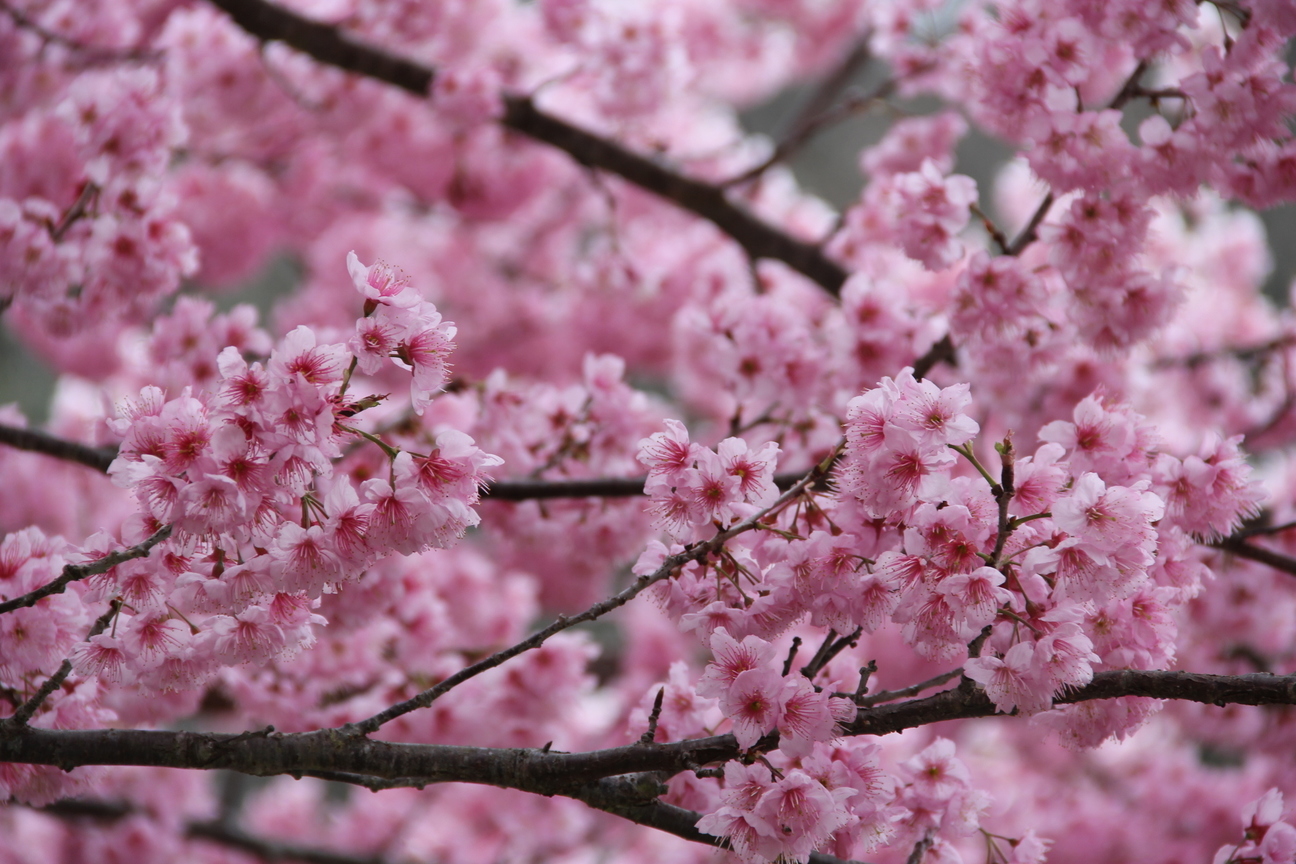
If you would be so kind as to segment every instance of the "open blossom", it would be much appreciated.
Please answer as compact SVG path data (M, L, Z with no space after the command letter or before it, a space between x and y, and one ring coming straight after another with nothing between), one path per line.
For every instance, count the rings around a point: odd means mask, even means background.
M1051 706L1052 689L1036 675L1034 657L1036 646L1034 642L1020 642L1010 648L1003 658L984 656L968 660L964 667L966 676L983 685L986 693L999 711L1008 712L1015 710L1023 714L1036 713Z
M930 496L943 485L958 457L947 446L967 443L980 427L962 412L970 400L966 386L959 385L940 389L930 382L915 380L911 369L906 369L896 379L884 378L877 387L849 402L846 422L847 460L842 477L843 490L857 497L869 513L880 518L911 507L921 497Z
M1054 631L1039 638L1035 643L1032 658L1038 680L1055 694L1065 687L1079 687L1089 683L1093 677L1092 664L1100 662L1100 658L1093 650L1093 643L1083 632L1079 624L1071 621L1057 627Z
M687 476L687 471L692 468L700 447L690 442L687 428L679 420L665 419L666 431L656 433L638 443L638 460L648 468L650 479L658 478L666 485L680 485Z
M73 669L83 676L96 676L102 681L109 684L120 682L127 671L128 656L124 642L120 639L106 633L94 636L80 646L72 655Z
M739 479L738 490L744 500L760 506L765 506L777 499L778 491L772 480L780 448L776 442L768 442L753 450L742 438L726 438L717 445L717 453L725 472Z
M725 838L743 861L752 863L778 860L807 862L812 851L819 847L835 832L858 820L846 804L859 793L848 785L831 788L801 769L792 769L776 781L760 762L747 767L731 761L725 767L725 787L720 807L697 822L698 830Z
M1266 495L1260 483L1252 477L1251 469L1240 452L1241 435L1222 440L1217 436L1210 436L1203 444L1199 453L1180 460L1163 453L1156 465L1156 483L1167 490L1165 494L1167 516L1189 533L1208 540L1229 534L1245 519L1255 515Z
M690 442L687 429L676 420L665 420L667 430L641 440L638 445L638 460L650 469L644 488L650 499L649 508L659 524L678 538L691 539L713 524L727 526L737 518L740 505L766 506L778 496L772 478L779 446L772 441L753 450L742 439L730 438L720 442L717 452Z
M781 841L780 856L785 860L807 862L810 852L826 840L831 834L855 820L843 803L855 794L853 789L828 790L818 781L799 771L791 771L762 795L753 812L753 818L758 830Z
M423 300L404 275L384 262L378 262L367 267L361 263L355 252L351 251L347 256L346 263L349 274L357 291L367 300L379 305L407 309L417 306Z
M816 690L809 680L800 675L792 675L785 679L782 716L778 723L780 734L780 749L791 756L805 756L812 752L814 741L829 741L835 736L837 723L828 693ZM847 702L839 698L838 702Z
M457 329L454 324L443 320L435 305L424 300L405 278L382 263L365 268L354 253L350 252L346 261L357 290L366 298L365 316L356 322L356 334L347 345L363 371L371 375L389 363L412 373L411 395L414 411L421 415L449 378L448 356L452 353Z
M1262 796L1245 807L1242 814L1244 830L1241 844L1221 846L1214 858L1215 864L1238 864L1256 862L1263 864L1278 864L1290 861L1296 856L1296 827L1282 819L1284 813L1283 794L1278 788L1271 788Z
M732 637L724 627L718 627L710 635L710 647L715 656L715 661L709 665L697 684L697 690L700 695L718 699L731 687L738 676L744 672L756 669L772 668L776 658L776 648L765 640L753 635L746 636L740 642Z
M970 573L950 576L940 583L938 590L950 600L952 605L965 619L970 627L980 629L993 621L1000 606L1006 604L1011 598L1011 594L1001 587L1004 581L1003 574L991 567L981 567Z
M740 747L749 748L778 724L782 720L787 694L784 679L772 669L754 669L740 673L722 696L720 702L722 712L733 721L734 734Z
M945 269L955 263L963 255L963 246L956 236L968 223L970 216L969 206L977 200L976 182L972 178L961 175L944 176L934 162L928 158L917 171L895 175L889 179L890 202L896 215L898 239L906 254L933 270Z
M1156 536L1151 524L1160 520L1164 513L1164 503L1155 493L1148 491L1146 482L1131 487L1107 486L1097 474L1090 472L1080 477L1071 490L1071 494L1056 501L1052 508L1054 520L1058 527L1083 543L1087 552L1098 556L1131 548L1150 550Z

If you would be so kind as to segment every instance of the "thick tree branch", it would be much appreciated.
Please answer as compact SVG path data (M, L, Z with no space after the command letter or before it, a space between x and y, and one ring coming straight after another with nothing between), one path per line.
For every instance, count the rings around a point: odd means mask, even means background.
M282 42L328 65L386 83L420 96L428 96L434 77L434 70L352 39L336 27L308 19L278 6L258 0L212 0L213 4L231 17L240 27L259 40Z
M627 478L598 478L563 480L508 480L496 482L482 489L482 498L497 501L514 501L593 497L606 498L644 496L645 476ZM784 492L804 477L804 472L787 472L774 475L773 482L778 489Z
M720 186L689 178L616 144L539 110L528 96L506 96L503 126L564 151L581 164L615 174L715 224L739 244L751 257L779 260L817 283L835 297L848 275L844 268L826 256L818 246L796 239L756 217L729 200ZM325 64L387 83L425 98L435 75L434 70L350 38L334 27L310 20L262 0L210 0L247 32L261 41L280 41Z
M582 753L394 743L350 735L338 729L284 735L271 732L238 735L176 731L122 730L53 730L36 728L0 719L0 761L54 765L67 770L83 765L133 765L201 769L227 769L255 775L361 775L367 778L400 779L403 784L469 782L546 794L575 794L590 783L618 775L653 772L666 776L739 757L741 752L732 734L665 744L639 744ZM1296 677L1255 674L1229 676L1167 671L1114 670L1097 673L1093 682L1056 700L1060 704L1129 696L1180 700L1219 705L1296 705ZM924 698L862 709L845 734L883 735L936 722L994 715L995 707L980 689L957 687ZM757 747L773 746L777 739L769 735Z

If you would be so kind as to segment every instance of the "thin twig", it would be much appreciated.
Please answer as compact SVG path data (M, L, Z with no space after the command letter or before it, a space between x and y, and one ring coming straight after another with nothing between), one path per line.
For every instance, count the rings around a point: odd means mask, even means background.
M1285 350L1296 345L1296 336L1286 335L1257 345L1233 347L1226 347L1214 350L1196 352L1179 357L1161 357L1152 362L1153 367L1158 369L1183 365L1191 369L1208 362L1230 358L1236 359L1244 363L1251 363L1277 351Z
M851 80L873 60L870 44L872 30L865 30L837 64L823 79L798 109L796 115L783 138L787 139L796 135L825 111L829 109L842 91L849 85Z
M72 670L72 663L70 659L65 659L56 673L48 678L37 692L17 709L7 722L20 726L25 726L47 697L60 687ZM86 637L86 641L102 633L120 611L121 603L115 599L110 604L110 608L96 620Z
M833 640L835 631L830 630L829 637L811 662L801 669L802 674L809 679L813 680L826 665L847 647L854 647L863 631L862 627L857 627L852 633Z
M796 656L802 643L801 637L795 636L792 640L790 648L782 669L782 676L786 677L789 675Z
M1024 249L1038 238L1038 229L1056 199L1051 189L1041 201L1023 230L1007 247L1006 254L1014 256L1020 255ZM1136 67L1107 107L1111 109L1119 109L1138 93L1140 81L1148 66L1146 61L1142 61Z
M822 130L863 111L867 110L882 102L895 91L899 81L893 78L888 78L869 91L852 95L836 106L832 106L817 99L811 101L794 123L791 130L775 147L772 153L760 163L725 181L721 185L726 188L743 184L759 177L775 165L784 161L805 145ZM858 48L847 58L859 61L860 65L870 59L866 41L862 44L863 52Z
M883 691L857 699L856 703L858 707L864 708L883 703L916 696L924 690L939 686L963 675L963 667L955 669L935 676L931 678L904 688L888 691Z
M870 659L867 665L860 668L859 673L859 681L856 689L852 697L852 702L858 706L866 693L870 679L878 670L876 659Z
M969 207L970 211L981 220L984 228L1003 254L1009 254L1010 244L1003 232L981 208L977 203L973 202Z
M1133 98L1139 95L1141 78L1149 68L1148 61L1143 60L1138 63L1133 71L1128 77L1116 95L1107 106L1110 109L1120 109Z
M663 705L664 695L664 686L658 689L651 712L648 718L647 729L639 739L639 743L643 745L651 745L654 741Z
M907 859L906 864L920 864L928 851L932 846L934 841L933 832L929 830L915 845L911 853Z
M1012 242L1007 245L1006 254L1013 256L1020 255L1023 250L1038 238L1038 229L1055 200L1054 194L1051 190L1040 202L1027 224Z
M1015 493L1015 452L1013 446L1010 432L997 448L1001 459L1001 480L992 490L998 509L998 533L991 556L991 566L998 568L1006 542L1016 526L1010 518L1008 510Z
M85 60L85 67L112 63L154 61L162 58L161 52L144 48L118 49L89 45L77 41L45 28L28 15L5 0L0 0L0 10L9 16L19 28L27 30L37 36L46 44L57 44L81 55Z
M386 859L373 856L349 855L325 848L298 845L255 836L235 827L216 821L193 820L184 825L185 836L203 840L247 852L264 861L294 860L314 864L382 864ZM92 819L102 821L115 821L137 813L136 808L127 802L74 799L65 799L35 810L38 812L64 819Z
M60 241L75 222L87 215L92 201L96 199L100 189L95 183L85 182L76 200L66 213L62 216L58 224L50 229L51 239L56 243Z

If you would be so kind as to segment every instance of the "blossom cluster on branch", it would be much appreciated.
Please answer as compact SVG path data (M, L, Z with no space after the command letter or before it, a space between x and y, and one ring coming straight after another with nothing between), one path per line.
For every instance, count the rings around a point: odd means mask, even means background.
M1292 0L970 0L703 0L400 3L393 0L0 0L0 315L7 330L61 374L44 431L5 405L0 413L0 855L99 860L535 861L949 862L1294 861L1296 672L1296 328L1286 298L1261 291L1273 265L1257 211L1296 199ZM801 188L786 161L828 126L864 110L895 120L858 158L864 189L841 213ZM744 130L739 112L797 84L811 87L806 110L778 142ZM975 131L1016 153L995 175L971 176L959 143ZM267 315L231 297L261 273L295 274ZM208 768L274 777L250 791ZM865 65L885 80L868 91L851 86Z

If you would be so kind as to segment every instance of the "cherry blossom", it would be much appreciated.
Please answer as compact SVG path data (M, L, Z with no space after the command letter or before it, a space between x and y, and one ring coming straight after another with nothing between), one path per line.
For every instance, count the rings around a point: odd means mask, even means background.
M231 855L377 861L910 861L1292 861L1290 686L1296 628L1296 345L1281 238L1256 212L1296 200L1292 4L1275 0L858 4L852 0L405 3L373 0L144 3L0 2L0 307L6 331L58 376L47 401L0 409L0 752L0 847L33 858L227 861ZM865 114L874 133L827 188L810 170L830 127ZM227 777L282 773L251 792ZM800 112L764 123L796 91ZM339 796L338 781L382 791Z

